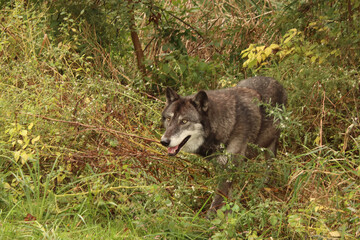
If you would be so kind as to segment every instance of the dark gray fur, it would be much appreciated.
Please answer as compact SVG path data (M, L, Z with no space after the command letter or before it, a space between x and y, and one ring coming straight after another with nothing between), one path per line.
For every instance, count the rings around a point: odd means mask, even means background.
M273 106L275 106L275 104L286 104L287 102L287 95L284 88L283 87L279 82L272 78L268 77L261 76L258 76L250 78L241 81L236 85L239 87L244 87L248 88L253 89L258 92L261 96L263 102L270 103L270 101Z
M266 116L265 109L259 105L259 101L274 104L285 104L287 99L285 91L281 84L272 78L264 77L253 77L240 82L237 87L210 91L201 91L194 95L182 97L169 88L166 91L167 103L163 113L164 125L166 129L161 141L163 145L168 146L173 135L201 124L203 131L199 131L204 140L202 144L193 151L202 156L209 156L218 150L221 144L225 145L227 154L228 153L234 156L230 159L235 166L241 155L249 158L254 157L256 153L248 147L249 143L255 144L262 148L267 148L275 155L280 132L275 126L272 118ZM218 189L211 206L213 210L219 208L222 204L224 197L229 197L232 181L228 179L222 179L219 184ZM217 156L218 162L227 168L229 159L224 156ZM185 118L190 122L185 124L178 123Z

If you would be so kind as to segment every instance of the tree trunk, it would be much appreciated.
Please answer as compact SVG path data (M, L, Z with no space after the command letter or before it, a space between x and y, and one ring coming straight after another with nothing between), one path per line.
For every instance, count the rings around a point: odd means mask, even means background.
M144 62L144 54L141 45L139 37L136 30L135 19L134 15L133 4L132 0L128 0L129 12L129 26L131 34L131 37L134 47L137 60L138 69L140 70L144 78L145 75L146 77L146 70Z

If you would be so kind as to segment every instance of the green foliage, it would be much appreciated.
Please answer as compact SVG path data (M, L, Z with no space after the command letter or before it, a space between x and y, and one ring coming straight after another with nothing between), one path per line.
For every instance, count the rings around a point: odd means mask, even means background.
M348 64L358 68L358 62L360 55L360 50L352 47L358 43L359 39L355 36L359 36L359 29L354 26L359 26L359 2L354 0L344 1L323 1L309 2L291 1L283 1L284 7L287 13L277 18L278 26L281 26L282 31L293 28L303 31L307 40L311 42L316 42L330 51L337 51L339 57L327 59L333 64L339 65Z
M279 44L274 44L274 43L267 47L263 45L261 46L256 46L252 44L246 49L242 51L242 58L247 58L247 60L243 63L243 67L251 69L257 67L255 71L257 71L262 67L270 64L271 63L278 63L288 57L292 58L296 61L303 59L313 64L323 64L331 59L339 56L339 50L334 50L329 53L327 48L324 48L320 45L316 43L311 43L305 40L304 34L296 29L290 29L280 40Z
M35 124L32 123L26 128L22 126L19 124L14 124L14 123L10 125L10 128L5 130L5 134L9 134L9 140L8 138L7 143L12 146L14 157L14 159L17 163L20 159L21 161L22 166L23 165L28 162L29 159L33 159L34 157L34 153L35 153L37 149L37 143L40 139L40 135L39 135L35 137L31 136L30 132Z
M1 1L0 43L0 239L7 239L221 239L301 239L330 238L359 239L360 195L359 58L359 3L355 1L221 1L111 1ZM249 72L275 77L284 85L288 93L288 104L285 109L269 108L269 114L279 120L282 132L278 156L267 163L262 154L257 158L242 162L234 175L236 180L233 195L211 220L205 217L218 179L227 174L207 160L188 154L171 159L158 141L162 133L160 113L164 105L161 89L166 86L177 88L183 93L189 94L201 88L232 87ZM146 59L147 76L142 76L137 69L129 29L132 10Z
M218 71L219 67L214 64L207 63L200 59L183 55L177 54L173 52L173 53L163 57L162 61L158 63L157 68L152 70L155 76L155 81L159 83L164 86L169 86L177 88L181 87L185 89L194 88L202 89L207 88L210 86L216 86L218 75L217 69ZM194 87L194 82L198 83Z

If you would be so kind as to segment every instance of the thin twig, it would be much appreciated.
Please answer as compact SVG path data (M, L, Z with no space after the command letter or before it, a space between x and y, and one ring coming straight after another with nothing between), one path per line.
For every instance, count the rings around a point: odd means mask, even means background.
M28 113L22 113L25 114L30 115L36 117L43 118L41 119L52 121L70 124L72 125L85 127L87 128L91 128L92 130L96 130L109 132L119 134L125 136L137 138L147 141L152 142L159 143L159 141L154 139L147 138L132 134L126 133L116 130L107 128L100 126L91 125L78 122L74 121L70 121L57 119L52 118L36 114Z
M193 31L203 39L205 39L203 35L194 27L193 26L182 19L178 17L170 12L165 10L165 9L158 7L157 8L159 9L164 12L165 12L174 18L181 22L185 25L192 29Z
M319 146L322 146L323 144L323 120L325 117L325 104L326 94L324 89L323 94L322 109L320 121L320 125L319 140ZM321 150L320 149L319 155L321 154Z

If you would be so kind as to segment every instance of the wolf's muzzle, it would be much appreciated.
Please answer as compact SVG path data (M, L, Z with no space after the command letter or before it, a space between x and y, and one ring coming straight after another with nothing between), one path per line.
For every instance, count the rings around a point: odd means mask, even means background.
M163 141L163 138L160 142L163 146L168 147L170 143L170 140L168 139L164 139Z

